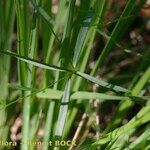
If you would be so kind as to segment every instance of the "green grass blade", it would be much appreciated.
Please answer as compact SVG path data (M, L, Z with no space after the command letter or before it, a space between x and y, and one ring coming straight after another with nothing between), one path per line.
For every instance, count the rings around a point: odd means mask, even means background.
M51 101L53 102L50 102L47 115L45 126L44 131L46 132L43 139L43 142L47 142L52 139L53 133L52 134L53 128L54 123L53 125L54 116L54 112L55 106L56 106L55 101ZM43 150L46 150L50 147L48 145L44 145L43 148Z
M52 34L50 29L48 28L50 28L48 23L46 21L42 21L44 22L41 22L42 29L40 30L42 30L41 39L42 39L43 51L44 59L45 59L47 55L47 51L49 42L50 39ZM44 2L43 0L43 4L42 2L40 7L42 7L49 16L52 16L51 7L52 9L52 0L48 1L50 0L45 0Z
M126 100L130 97L132 99L136 101L141 100L150 100L150 97L144 96L139 97L129 96L124 96L114 95L110 95L102 93L91 92L81 91L77 91L75 92L71 92L70 99L71 100L76 100L83 99L81 100L99 99L100 101L107 100ZM63 95L63 91L51 89L47 89L43 91L36 94L38 98L47 99L56 99L56 100L60 99ZM26 90L28 90L27 88Z
M75 48L74 53L73 62L73 66L76 67L79 57L80 53L81 53L82 47L84 42L89 28L93 15L93 13L91 9L90 11L89 11L87 16L83 22L83 24L79 32L77 39Z
M87 74L79 72L76 72L76 74L94 83L106 88L113 90L117 92L128 92L130 91L122 87L111 84L104 81L96 78Z
M66 119L66 117L68 109L68 105L70 94L70 79L69 79L66 85L63 97L62 99L59 113L58 118L56 129L55 134L56 138L60 138L60 140L63 132L63 131Z
M75 0L71 0L69 4L69 5L67 13L67 20L65 25L65 29L63 34L63 38L62 41L63 41L61 49L60 62L61 60L61 66L65 66L66 68L70 65L68 64L71 64L71 59L73 54L72 54L73 52L70 47L70 42L71 36L73 25L74 10L75 6Z
M12 56L24 62L29 63L35 66L45 69L56 71L61 71L66 72L64 71L69 71L71 70L64 69L60 67L55 66L46 64L33 59L25 57L26 56L22 56L12 52L6 51L4 51L0 50L0 53L6 54L7 55Z

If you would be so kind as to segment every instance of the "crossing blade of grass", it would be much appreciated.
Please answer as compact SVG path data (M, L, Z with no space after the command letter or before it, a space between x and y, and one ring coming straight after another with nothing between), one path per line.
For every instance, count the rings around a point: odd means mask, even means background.
M130 91L122 87L111 84L104 81L96 78L87 74L79 72L76 72L76 74L94 83L104 87L107 88L108 88L117 92L128 92Z
M70 94L70 78L67 82L65 89L64 94L62 98L60 109L58 117L57 125L56 126L55 137L59 139L61 139L65 123L66 119L66 117L68 109L68 105Z
M44 69L46 69L56 71L63 71L63 72L67 71L71 72L71 70L64 69L60 67L55 66L46 64L33 59L23 56L17 54L12 52L6 51L4 51L0 50L0 53L6 54L7 55L12 56L24 62L29 63L35 66L40 67Z
M132 99L136 101L141 100L149 100L150 98L150 97L143 96L139 97L126 96L112 95L105 94L101 93L91 92L81 91L77 91L75 92L71 92L70 96L70 100L76 100L83 99L81 100L99 99L100 101L107 100L126 100L130 97ZM38 98L47 99L57 99L57 100L61 98L63 95L63 91L51 89L47 89L42 92L40 92L36 94Z
M129 19L129 21L125 20L122 19L122 18L130 16L132 13L132 15L136 15L137 13L144 4L145 2L145 0L143 0L137 5L139 6L135 6L137 7L135 8L134 9L134 7L137 2L136 0L129 0L117 23L114 29L111 34L111 37L107 42L104 48L95 65L93 71L92 69L91 75L95 75L96 72L99 67L101 67L106 58L111 50L114 46L115 45L113 41L118 41L123 33L123 28L127 29L127 28L130 24L134 18L134 17ZM135 10L136 9L137 10L136 11L133 10ZM137 9L136 8L139 8Z
M46 69L57 71L62 71L66 72L67 71L73 73L73 71L59 67L50 65L48 65L44 63L39 62L30 58L27 58L23 56L20 56L14 53L10 52L7 51L7 52L1 50L0 53L1 53L15 57L16 57L16 58L28 63L32 64L32 65L40 67ZM74 72L75 74L84 78L92 82L104 87L108 88L112 90L114 90L118 92L129 92L128 90L122 87L111 84L101 80L96 79L96 78L84 73L78 72Z

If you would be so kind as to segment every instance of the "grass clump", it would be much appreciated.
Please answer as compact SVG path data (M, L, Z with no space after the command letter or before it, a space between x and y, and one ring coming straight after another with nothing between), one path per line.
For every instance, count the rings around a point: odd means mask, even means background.
M0 114L1 118L0 125L0 141L11 141L16 142L15 149L27 150L45 149L43 150L60 149L90 149L94 150L99 149L109 150L114 149L145 149L149 149L149 132L150 110L149 106L150 60L149 36L147 32L149 29L148 24L149 20L147 16L147 4L146 0L137 1L131 0L119 2L106 0L69 0L71 1L63 0L13 0L1 0L0 3L0 34ZM7 150L7 146L2 144L0 147ZM71 143L67 145L67 141ZM12 144L10 148L14 148Z

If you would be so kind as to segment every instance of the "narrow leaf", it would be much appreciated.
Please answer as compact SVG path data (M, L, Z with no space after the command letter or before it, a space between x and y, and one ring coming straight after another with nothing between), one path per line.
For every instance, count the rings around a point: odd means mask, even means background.
M93 16L93 12L90 10L88 13L87 17L86 18L83 22L83 24L79 32L79 35L78 35L76 44L74 53L73 62L73 64L74 68L77 64L81 50L85 39L87 34L88 30L89 27Z
M60 67L55 66L46 64L33 59L27 57L21 56L15 53L7 51L4 51L0 50L0 53L6 54L7 55L12 56L18 59L27 63L29 63L35 66L45 69L47 69L55 71L64 71L62 72L69 71L70 73L70 70L64 69Z
M64 126L66 119L68 109L68 105L70 93L70 78L67 82L65 89L65 91L61 102L62 104L61 103L59 114L57 123L55 136L57 137L61 137L63 132Z
M128 100L126 99L130 98L136 101L141 100L150 100L150 97L148 96L143 96L139 97L129 96L111 95L110 95L102 93L91 92L81 91L77 91L75 92L71 92L70 100L76 100L81 99L83 100L98 99L101 101L106 100ZM41 99L54 99L58 100L62 97L64 92L59 90L49 89L49 88L42 91L37 93L36 96Z
M130 92L128 90L122 87L115 85L109 83L102 80L96 78L87 74L79 72L76 72L76 74L88 80L101 86L115 91L118 92Z

